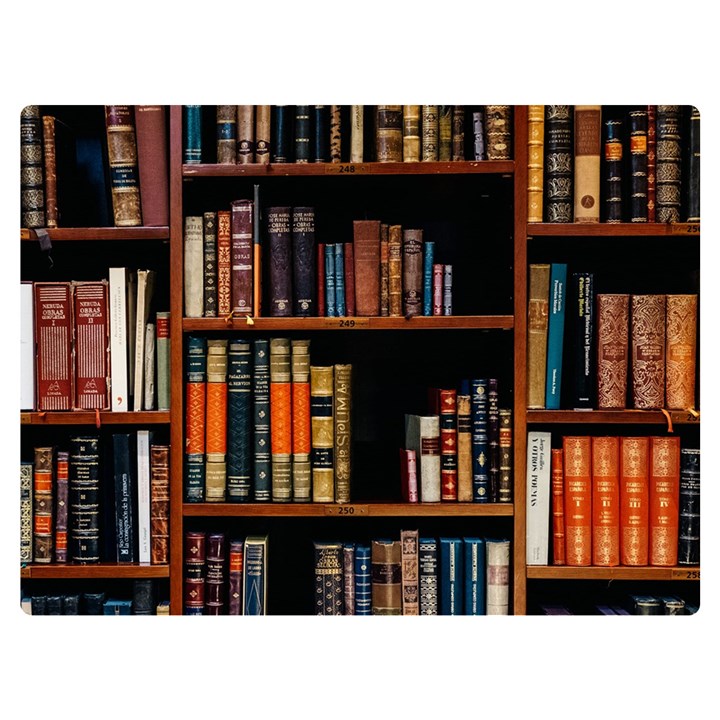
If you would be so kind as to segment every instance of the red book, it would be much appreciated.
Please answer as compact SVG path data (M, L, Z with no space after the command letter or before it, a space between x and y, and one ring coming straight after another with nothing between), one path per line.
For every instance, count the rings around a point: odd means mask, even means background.
M354 247L355 297L356 312L358 316L380 316L380 222L371 220L355 220L353 224L354 233L353 238Z
M344 243L344 261L346 316L354 316L356 311L355 294L355 279L354 260L353 243Z
M169 226L168 160L166 110L164 105L138 105L134 107L142 220L145 226Z
M553 565L565 565L564 490L563 461L563 450L558 448L551 448L551 501L553 544Z
M70 410L74 399L72 350L73 328L73 310L71 300L72 291L70 282L34 283L35 309L35 325L37 397L37 407L39 411Z
M231 259L231 213L227 210L218 210L217 215L217 267L218 317L229 316L232 311Z
M563 441L565 479L564 498L566 549L566 564L572 566L590 566L592 559L592 499L591 472L592 454L590 437L564 436Z
M103 280L94 282L73 282L73 295L75 338L75 408L84 410L97 409L109 409L110 405L108 376L109 368L108 281Z
M443 285L444 265L440 264L433 264L432 289L432 315L443 315Z
M619 496L619 451L620 445L618 437L592 437L592 564L598 566L616 566L620 564L620 519Z
M674 436L650 437L649 515L649 564L653 566L675 566L677 562L679 523L680 446L680 437Z
M232 311L243 315L252 316L253 308L253 258L254 254L253 239L253 202L249 200L236 200L231 203L231 275Z
M458 498L458 465L457 442L457 391L453 389L442 389L438 390L439 400L440 443L441 453L441 501L457 502Z
M228 611L228 615L241 615L243 604L242 586L243 570L244 548L244 540L230 540L228 554L228 584L229 588Z
M325 243L318 243L317 246L317 297L318 317L324 317L326 313L325 292Z
M55 491L56 489L54 532L54 551L56 563L67 563L68 536L69 490L69 451L58 451L57 456L55 473L56 477Z
M643 566L648 564L649 460L649 441L647 437L621 437L620 442L620 552L621 564L627 566Z
M401 493L403 501L417 503L418 499L417 474L417 464L416 451L412 450L400 449L400 456L401 486Z
M184 614L189 615L203 615L205 597L206 535L201 531L184 531L184 585L183 594Z

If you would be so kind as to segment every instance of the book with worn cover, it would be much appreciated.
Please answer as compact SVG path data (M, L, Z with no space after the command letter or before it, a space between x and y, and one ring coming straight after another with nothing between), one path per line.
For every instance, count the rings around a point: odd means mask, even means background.
M457 403L457 414L456 418L457 434L457 501L462 502L472 502L473 498L472 481L472 430L470 385L468 380L463 380L457 393L456 399Z
M237 142L237 110L235 105L216 105L216 162L219 164L236 164Z
M294 502L310 502L312 498L312 474L311 453L312 449L310 385L310 339L291 339L292 419L292 498Z
M532 409L543 409L545 405L547 357L547 344L549 317L550 263L535 263L529 265L527 352L527 408Z
M352 364L336 364L334 368L334 406L333 411L334 427L335 501L339 503L348 503L351 499L352 477L352 369Z
M487 427L489 467L488 473L489 479L489 496L490 502L500 502L500 445L499 441L500 431L499 398L498 382L497 378L488 378L488 414Z
M255 162L255 106L251 105L236 105L236 160L237 164L248 164Z
M330 105L330 116L329 120L330 136L330 162L335 163L341 162L342 146L342 105Z
M657 162L657 105L646 105L647 113L647 216L648 222L656 222L656 184Z
M588 566L592 564L592 453L590 436L566 436L562 437L565 471L564 505L565 509L566 564L573 566Z
M419 597L419 531L415 529L411 530L404 529L400 531L401 553L401 574L402 596L402 615L419 615L420 602Z
M356 316L355 287L354 246L352 242L346 242L343 249L344 267L344 283L346 307L346 316ZM382 295L384 278L383 273L383 244L381 239L381 302L382 300Z
M683 106L683 112L685 144L686 148L683 152L682 185L683 192L682 205L684 211L681 215L687 222L700 223L700 112L695 106Z
M239 338L231 338L227 346L227 401L226 420L221 420L218 428L218 432L226 432L226 455L218 456L220 462L225 461L227 474L226 497L228 502L250 502L251 496L253 461L253 439L252 420L253 404L252 381L252 349L249 341ZM210 400L210 375L208 366L208 404ZM209 456L211 451L209 447L207 451ZM210 415L208 407L208 420Z
M438 105L438 161L451 161L452 157L452 117L453 105Z
M665 401L668 409L682 409L695 408L695 393L697 354L698 294L667 294L666 299L666 355L665 378Z
M600 221L600 183L601 147L601 105L574 105L574 222L579 223L596 223Z
M464 615L464 572L463 539L454 537L440 537L438 541L439 559L438 569L439 591L439 615Z
M141 208L141 214L144 226L169 226L169 176L166 109L165 105L134 105L134 116L136 135Z
M218 313L217 309L218 301L218 278L217 213L213 211L203 212L203 317L216 317Z
M334 436L334 366L310 366L310 403L312 443L311 459L312 465L312 502L331 503L335 501L334 454L335 441Z
M207 355L206 338L192 335L187 338L185 356L185 456L183 480L184 490L184 502L203 502L205 490L205 455L207 387Z
M246 199L232 201L231 206L231 282L232 312L251 316L253 312L253 259L254 255L253 242L253 201Z
M679 525L680 462L680 438L676 435L650 437L649 509L649 565L654 566L662 566L671 567L677 565L678 555Z
M548 565L550 524L551 472L552 459L551 450L551 432L530 430L527 437L526 506L526 565Z
M630 318L629 313L629 295L599 293L597 297L597 403L598 409L625 409L627 402L628 357L629 347L628 343Z
M439 154L439 138L438 105L421 105L421 159L424 161L437 161Z
M364 156L363 151L364 129L364 105L350 105L350 163L359 163L363 162Z
M377 162L403 162L403 105L377 105L376 155Z
M700 449L683 447L680 451L679 517L678 522L678 565L698 565L700 561Z
M528 156L527 221L532 223L537 222L542 222L543 216L543 178L544 164L543 160L544 146L544 135L545 105L528 105Z
M228 590L227 583L228 560L227 555L227 540L224 532L208 532L206 538L205 547L206 551L205 562L205 589L204 614L214 616L227 614L227 594Z
M622 436L620 442L620 563L625 566L642 566L648 564L649 483L649 437L638 437Z
M631 295L631 321L630 338L632 350L631 359L633 408L638 409L658 409L665 406L666 315L666 296L661 294Z
M245 538L244 553L243 581L244 615L267 615L268 600L267 596L268 580L268 557L269 539L268 535L252 535Z
M242 585L243 581L244 540L238 539L230 539L228 546L228 615L241 615L243 610L243 589Z
M512 132L513 110L511 105L484 105L483 110L483 117L486 148L486 155L488 160L512 160Z
M203 215L194 215L184 217L184 313L186 317L198 318L203 316L204 306L204 248Z
M591 440L592 460L592 565L597 566L616 566L620 564L620 439L616 436L593 436Z
M170 445L150 444L150 532L151 554L150 562L154 565L169 563L169 527L170 493L169 479L170 475Z
M269 340L259 338L254 340L252 350L253 355L252 372L252 432L254 451L252 467L252 489L254 502L265 502L270 501L272 484L270 404L270 351Z
M546 381L545 396L545 408L549 410L555 410L560 408L563 362L563 345L565 325L567 286L567 263L552 263L550 271L548 319Z
M402 238L402 225L390 225L388 229L388 313L390 317L400 317L403 313Z
M405 162L416 162L420 160L421 137L420 131L421 127L421 105L403 105L403 151L402 160Z
M402 546L400 540L382 539L373 539L371 543L371 573L372 615L402 615Z
M316 274L315 211L314 207L300 206L292 208L291 228L292 236L292 283L293 315L304 317L316 315L315 293L316 289Z
M544 196L543 219L549 223L573 223L573 205L574 201L573 186L574 153L573 134L573 107L569 105L545 105L544 130L544 171L543 176Z
M344 615L344 607L343 544L339 542L314 541L315 599L314 615Z
M269 307L271 317L290 317L293 313L293 294L292 281L294 257L292 250L292 209L288 207L273 206L266 209L267 237L270 257L269 270Z
M75 130L52 115L42 115L45 206L45 226L49 228L60 227L76 227L82 224L78 188Z
M55 462L55 449L51 446L37 446L33 450L34 462L32 473L32 557L34 562L44 564L51 563L53 559L54 519L54 509L56 488L55 475L56 471Z
M372 220L353 220L353 245L356 311L358 316L380 316L380 221Z
M417 466L417 475L421 502L441 502L441 464L439 444L440 438L439 415L422 416L413 414L405 414L405 448L415 451Z
M115 226L120 227L142 226L143 222L142 217L135 120L132 105L105 105L105 119L108 159L110 171L110 182L114 221Z
M422 315L423 305L423 270L424 242L422 229L403 229L402 234L402 312L405 317Z
M463 161L465 158L465 109L463 105L452 105L452 161Z
M499 408L498 412L500 428L499 431L499 451L500 455L499 466L499 486L498 490L499 502L509 503L513 501L513 440L512 417L512 410L508 408Z
M511 540L503 538L486 538L486 615L508 615L510 608L510 562Z
M629 153L630 175L629 183L630 217L630 222L648 222L648 117L647 106L635 106L628 109L629 135Z
M54 539L53 537L54 559L56 563L66 563L68 558L68 532L69 510L69 452L64 450L58 450L56 454L55 477L54 520L53 525Z
M683 144L681 120L681 106L675 105L656 105L656 181L655 186L656 210L656 221L660 223L679 222L681 218L682 188Z
M21 461L20 466L20 559L21 565L33 562L33 536L34 532L33 519L33 504L34 500L33 493L33 461Z
M45 195L44 186L45 182L43 158L43 128L39 105L28 105L21 110L20 119L21 179L21 226L27 228L41 228L46 225L45 212Z
M348 615L355 615L355 543L350 542L343 544L342 551L343 593L343 614Z
M205 600L205 573L206 551L206 533L202 531L193 531L185 530L183 540L183 566L184 570L183 583L183 611L184 615L196 616L203 615Z
M271 137L271 105L255 105L255 161L259 164L266 164L270 162Z

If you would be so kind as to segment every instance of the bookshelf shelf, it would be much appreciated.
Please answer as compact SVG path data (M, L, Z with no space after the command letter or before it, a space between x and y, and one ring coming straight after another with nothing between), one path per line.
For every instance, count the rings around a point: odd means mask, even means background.
M168 226L160 227L98 227L76 228L61 228L47 229L47 234L51 241L132 241L155 240L169 240L170 234ZM21 241L37 241L38 237L36 231L32 229L21 229Z
M170 574L169 565L143 565L135 563L101 563L92 565L77 565L69 564L65 565L51 564L46 565L34 564L21 568L21 578L28 579L102 579L127 578L131 579L138 578L167 578Z
M700 577L700 566L684 567L581 567L557 566L527 566L527 579L558 580L617 580L698 581Z
M166 424L170 422L170 413L166 411L149 411L127 412L100 411L98 415L91 411L55 411L53 412L21 412L20 417L21 425L97 425L99 420L99 426L106 424L118 425L135 424Z
M643 424L668 425L668 418L662 411L656 410L629 410L527 410L527 422L537 424L543 423L614 424ZM697 425L700 421L700 414L696 415L687 411L667 411L672 424L686 424Z
M573 236L590 237L601 237L618 238L643 236L648 237L673 237L684 236L699 237L700 231L699 223L570 223L565 224L557 223L527 223L527 234L528 238L544 236L567 237Z

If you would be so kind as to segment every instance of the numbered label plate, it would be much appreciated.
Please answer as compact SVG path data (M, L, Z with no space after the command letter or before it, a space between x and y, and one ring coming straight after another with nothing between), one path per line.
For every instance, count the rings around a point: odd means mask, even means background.
M368 516L368 505L344 504L331 505L325 505L325 515L344 516Z
M673 569L671 572L671 580L700 580L700 569L696 568L697 569Z
M369 326L369 317L352 317L344 318L324 318L323 326L327 328L353 330L351 329L365 328Z
M700 233L700 223L680 223L671 223L671 234L676 235L696 235Z
M354 163L326 163L325 170L326 174L331 174L354 175L363 174L367 172L367 170L364 164Z

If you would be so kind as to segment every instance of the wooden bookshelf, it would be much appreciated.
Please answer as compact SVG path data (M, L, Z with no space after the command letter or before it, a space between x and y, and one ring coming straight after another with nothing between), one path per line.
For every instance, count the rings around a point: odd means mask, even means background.
M674 567L625 567L621 566L611 567L601 567L597 566L585 567L555 566L527 566L527 579L540 580L598 580L609 581L613 580L662 581L700 581L700 566Z
M57 564L33 564L21 568L21 579L122 579L153 578L161 579L169 577L169 565L146 565L135 563L102 563L91 565Z
M50 228L46 230L48 238L53 242L78 241L135 241L158 240L170 240L169 227L110 227ZM21 229L21 241L38 241L38 233L33 229Z
M49 411L47 412L20 412L20 425L37 425L41 426L60 425L94 425L98 427L105 425L165 424L170 422L170 411L148 411L126 412L101 411L97 413L89 411Z
M659 410L640 410L629 409L621 410L527 410L527 422L537 424L553 423L572 424L612 424L635 425L666 425L685 424L696 425L700 423L700 412L694 412L673 410L666 413Z
M527 237L597 237L614 238L637 237L668 238L687 237L700 237L700 223L602 223L527 223Z

